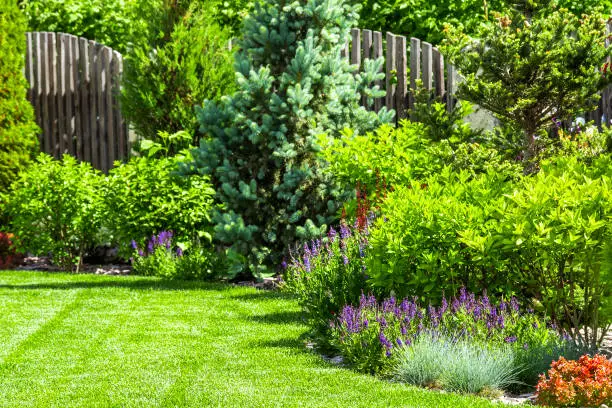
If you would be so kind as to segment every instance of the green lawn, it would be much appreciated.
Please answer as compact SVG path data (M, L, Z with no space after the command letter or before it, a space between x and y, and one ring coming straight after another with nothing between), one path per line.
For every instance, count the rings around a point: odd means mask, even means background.
M484 399L437 393L383 381L331 365L306 349L299 338L305 331L296 302L282 294L238 287L188 282L168 282L152 278L54 274L22 272L0 272L0 407L133 407L178 406L263 407L267 406L344 407L486 407L494 405Z

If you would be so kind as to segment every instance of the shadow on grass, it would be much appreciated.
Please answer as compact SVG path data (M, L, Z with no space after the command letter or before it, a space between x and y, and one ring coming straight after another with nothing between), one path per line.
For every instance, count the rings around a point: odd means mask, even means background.
M5 284L0 283L0 290L4 289L15 290L63 290L86 289L119 289L150 291L150 290L165 291L198 291L202 290L213 291L230 291L239 288L238 286L225 283L196 281L172 280L166 280L157 278L153 278L129 276L115 276L111 277L107 276L81 275L65 275L65 279L56 275L49 275L43 277L49 281L40 280L31 283ZM253 300L262 298L256 293L250 293Z
M259 315L248 316L246 320L253 322L267 324L290 324L303 323L303 315L301 311L280 311L276 312Z

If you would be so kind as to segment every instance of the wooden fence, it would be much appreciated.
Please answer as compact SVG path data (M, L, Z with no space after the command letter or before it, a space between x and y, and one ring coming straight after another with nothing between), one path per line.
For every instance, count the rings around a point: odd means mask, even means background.
M40 32L30 32L26 34L27 44L25 74L30 84L28 96L35 110L36 120L43 132L39 135L41 150L58 158L66 152L81 160L90 162L94 167L106 172L112 167L115 160L121 160L128 157L130 150L127 125L121 114L119 95L122 57L118 52L93 41L62 33Z
M455 87L456 76L453 66L444 62L444 58L438 49L431 44L418 39L386 33L383 40L383 33L376 31L356 29L351 29L351 39L342 52L342 56L348 58L351 64L360 65L366 59L384 57L385 82L377 85L386 92L386 96L375 101L374 109L378 111L383 106L396 110L398 120L406 118L407 110L414 106L414 92L417 88L417 80L421 81L424 88L433 91L435 95L445 101L448 108L452 108L453 102L452 93Z

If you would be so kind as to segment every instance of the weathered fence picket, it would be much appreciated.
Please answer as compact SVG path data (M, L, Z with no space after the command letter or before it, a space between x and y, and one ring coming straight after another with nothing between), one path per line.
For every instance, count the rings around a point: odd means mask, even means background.
M93 166L106 172L112 167L114 161L126 159L130 151L127 125L121 114L119 100L120 80L122 72L122 56L117 52L95 42L62 33L38 32L30 32L26 34L27 45L25 75L29 82L28 96L36 112L36 120L42 131L39 137L41 150L57 158L66 153L74 155L77 159L91 162Z

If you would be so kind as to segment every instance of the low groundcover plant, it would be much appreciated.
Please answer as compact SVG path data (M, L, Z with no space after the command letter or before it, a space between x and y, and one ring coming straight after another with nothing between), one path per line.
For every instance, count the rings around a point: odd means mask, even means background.
M568 360L562 357L557 361L553 362L547 376L542 373L537 388L537 400L538 404L549 406L595 407L605 404L610 405L612 401L612 360L598 354L592 357L584 355L576 361Z

